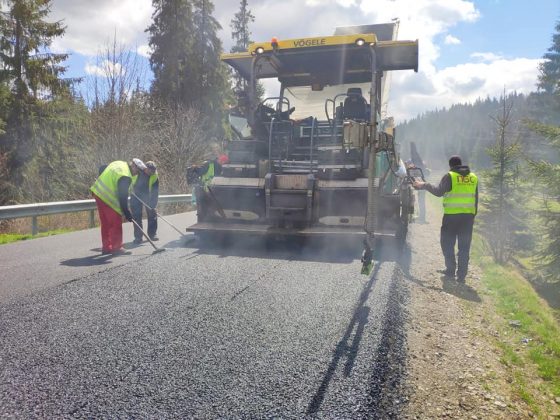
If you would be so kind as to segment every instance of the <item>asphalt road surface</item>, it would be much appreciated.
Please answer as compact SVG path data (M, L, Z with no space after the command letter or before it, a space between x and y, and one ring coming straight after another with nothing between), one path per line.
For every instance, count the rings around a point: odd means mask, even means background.
M246 238L228 246L203 246L189 235L185 238L161 223L159 245L168 249L153 256L148 243L133 249L131 255L111 258L100 257L98 229L0 246L0 417L37 418L395 418L405 399L399 392L405 366L403 322L406 293L401 272L406 270L407 249L400 258L390 245L385 245L371 277L360 275L359 247L337 244L266 243ZM169 217L182 229L194 221L193 213Z

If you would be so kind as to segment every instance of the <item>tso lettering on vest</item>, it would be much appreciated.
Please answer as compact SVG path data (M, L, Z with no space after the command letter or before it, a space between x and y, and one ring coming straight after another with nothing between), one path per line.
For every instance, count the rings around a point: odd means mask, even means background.
M464 184L465 183L474 183L476 179L476 178L471 175L466 176L458 175L456 177L457 182L460 183Z
M327 44L326 43L326 39L324 38L320 38L322 39L302 39L294 41L293 43L295 48L303 47L318 46Z

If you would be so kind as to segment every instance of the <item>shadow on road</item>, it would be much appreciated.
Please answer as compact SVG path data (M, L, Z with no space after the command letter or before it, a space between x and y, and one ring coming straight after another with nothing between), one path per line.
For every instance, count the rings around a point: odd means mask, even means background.
M347 378L351 373L363 334L364 328L368 321L370 309L366 304L382 263L376 263L373 272L368 281L364 286L360 295L356 308L343 336L337 345L330 363L317 390L307 408L306 415L312 415L319 411L333 376L341 360L346 356L346 361L344 369L344 374ZM349 342L350 338L355 329L354 337L351 344Z
M451 294L462 299L478 303L482 302L482 301L476 290L464 283L458 283L455 279L449 278L445 276L441 276L442 286L441 288L432 286L414 276L410 271L412 258L412 253L408 242L402 249L399 255L398 263L404 275L405 280L412 282L423 288L446 293Z
M337 263L350 263L360 258L362 250L360 241L327 241L315 239L304 240L299 238L290 238L274 239L244 235L238 238L228 237L217 240L202 240L198 238L194 241L185 244L184 247L195 249L196 254L211 255L222 257L234 257L292 260Z
M453 279L447 278L449 277L442 276L442 291L460 298L466 300L477 303L481 303L482 301L475 289L464 283L460 283Z
M237 238L230 236L212 240L199 238L189 241L174 241L171 246L191 248L199 255L215 255L221 257L228 257L233 256L247 258L281 259L301 261L335 263L351 263L361 258L363 247L361 240L356 238L341 237L325 239L313 238L268 238L255 236L243 235ZM400 250L394 239L378 240L378 246L374 257L375 261L397 261L400 257Z
M72 267L77 267L94 266L110 264L111 260L115 256L111 255L103 255L99 254L99 255L63 260L59 263L62 265Z

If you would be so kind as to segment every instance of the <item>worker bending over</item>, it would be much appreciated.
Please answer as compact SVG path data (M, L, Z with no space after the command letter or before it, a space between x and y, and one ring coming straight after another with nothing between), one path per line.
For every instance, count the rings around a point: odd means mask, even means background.
M157 241L157 213L156 208L158 203L159 189L159 179L156 164L152 161L145 162L145 169L139 173L137 177L133 177L133 193L130 202L131 209L133 218L136 223L134 226L134 244L141 244L143 239L142 226L142 216L144 205L146 208L147 220L148 224L147 233L152 241Z
M464 282L467 275L471 241L475 215L477 214L478 200L478 179L468 166L463 165L460 156L452 156L449 160L450 171L442 177L440 184L436 187L428 183L415 181L413 185L415 189L424 189L438 197L443 196L443 206L444 214L441 228L440 241L446 268L440 272L449 277L457 276L457 281ZM458 249L457 262L455 255L455 245L457 241Z
M111 162L101 173L94 184L90 189L96 202L101 226L102 248L102 254L123 254L122 225L123 218L128 221L132 221L132 216L128 206L128 195L133 176L137 175L145 166L143 162L135 158L132 162L118 161Z

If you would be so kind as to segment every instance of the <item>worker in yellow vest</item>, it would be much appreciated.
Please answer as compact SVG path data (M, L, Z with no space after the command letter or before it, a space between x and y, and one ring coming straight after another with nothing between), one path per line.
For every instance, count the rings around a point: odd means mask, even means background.
M205 196L208 192L208 188L213 178L221 175L223 165L229 163L229 158L226 154L220 153L215 159L206 161L201 165L193 165L187 169L187 184L192 187L192 195L191 204L195 205L199 208L204 199Z
M462 164L460 156L452 156L449 160L450 171L442 177L439 186L434 186L428 183L417 181L413 184L414 188L428 191L438 197L443 197L443 206L444 214L441 228L440 241L446 267L441 273L448 277L457 276L457 281L464 283L467 275L470 249L474 221L478 206L478 179L468 166ZM457 262L455 255L455 245L457 241L458 247Z
M146 167L140 159L134 159L130 162L120 161L115 161L106 166L90 189L96 202L101 225L102 251L103 254L123 254L122 226L123 218L128 221L132 221L132 215L128 207L128 195L133 176L135 176Z
M145 163L146 168L133 178L133 193L130 200L130 206L133 218L136 223L134 226L134 234L135 238L133 242L136 244L141 244L143 240L142 225L142 216L144 205L146 208L147 220L148 224L147 233L152 241L157 241L157 213L156 208L158 203L159 191L159 178L156 165L152 160Z

